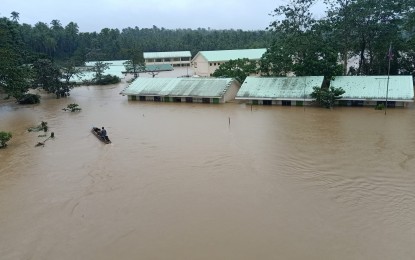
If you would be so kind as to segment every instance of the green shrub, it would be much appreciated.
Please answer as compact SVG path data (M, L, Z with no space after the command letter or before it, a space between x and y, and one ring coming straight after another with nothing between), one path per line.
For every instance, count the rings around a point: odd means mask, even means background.
M341 97L345 92L342 88L336 88L332 87L328 88L313 87L313 92L311 93L311 97L315 99L315 103L316 102L321 106L327 108L332 108L334 105L336 100L340 99Z
M115 76L109 75L105 75L105 76L98 80L96 80L95 84L99 85L103 85L116 84L120 82L121 80L120 78L114 75Z
M7 143L12 137L12 134L9 132L0 131L0 148L3 148L7 146L6 142Z
M36 104L40 103L40 96L36 94L32 94L28 93L29 94L24 94L18 101L19 104Z
M64 108L61 110L73 112L80 111L81 109L78 104L74 103L67 105L67 108Z
M383 103L379 103L381 104L377 104L375 107L375 110L382 110L386 107L385 106Z

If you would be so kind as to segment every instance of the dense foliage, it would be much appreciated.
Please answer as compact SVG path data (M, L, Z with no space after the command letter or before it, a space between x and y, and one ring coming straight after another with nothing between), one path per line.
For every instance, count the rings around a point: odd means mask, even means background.
M121 80L120 78L114 75L106 75L100 78L100 79L95 81L94 84L99 85L103 85L116 84L120 82Z
M264 31L218 30L210 30L200 28L196 30L188 29L176 29L174 30L156 27L148 28L129 27L122 30L116 29L105 28L98 32L80 32L77 24L72 22L64 26L58 20L54 20L49 24L42 22L38 22L33 26L26 24L18 25L18 30L22 38L24 43L30 52L48 56L51 59L59 61L71 59L80 62L86 61L119 60L131 60L139 62L140 57L135 57L135 54L145 52L178 51L189 50L194 55L201 50L239 49L246 48L264 48L269 45L271 38L271 33Z
M138 78L139 72L144 71L145 71L146 67L145 66L145 60L143 56L143 52L140 47L136 44L137 45L133 45L133 47L127 51L127 54L129 58L124 64L128 73L132 73L134 76L134 78Z
M218 69L216 69L212 76L217 77L223 77L234 78L240 82L241 83L243 83L246 77L256 72L256 64L245 58L246 59L243 59L231 60L220 65Z
M0 76L0 87L4 92L18 100L31 88L42 88L49 93L54 93L58 97L67 96L73 85L70 81L71 77L82 73L75 69L86 61L121 60L128 60L127 70L137 76L139 71L143 71L144 63L142 52L190 50L193 55L202 50L236 49L243 48L263 48L269 45L271 38L271 33L265 31L220 30L200 29L195 30L189 29L170 30L154 26L150 28L126 28L122 30L105 28L98 32L79 32L78 24L71 22L64 26L57 20L53 20L48 24L40 21L33 26L28 24L18 24L19 12L11 12L11 19L5 18L0 18ZM94 67L95 77L90 84L112 84L120 81L119 77L112 77L104 76L105 64L99 64Z
M384 75L388 73L388 55L389 46L393 45L390 74L414 74L415 66L414 52L415 20L415 1L411 0L392 1L388 0L325 0L328 10L325 17L319 20L315 19L310 10L317 1L313 0L292 0L286 5L280 6L274 10L274 16L277 18L268 28L276 37L261 62L261 70L264 75L275 75L279 76L292 74L299 75L323 75L328 79L336 75Z
M341 97L345 92L342 88L336 88L332 87L326 88L315 87L314 86L312 94L311 92L311 97L314 98L318 105L319 105L326 108L332 108L334 105L336 100L340 99Z
M18 103L21 104L36 104L40 103L40 95L30 93L26 93L18 99Z
M29 88L29 78L30 76L28 67L24 65L26 61L25 49L18 32L19 25L15 22L10 21L6 18L0 18L0 88L10 96L17 99L21 98L23 94L27 92Z

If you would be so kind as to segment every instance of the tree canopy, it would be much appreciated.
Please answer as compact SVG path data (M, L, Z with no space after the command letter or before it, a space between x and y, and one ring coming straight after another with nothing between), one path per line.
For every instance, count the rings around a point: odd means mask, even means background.
M240 82L241 83L243 83L246 77L256 72L256 62L252 62L248 59L246 58L244 59L231 60L220 65L218 69L216 69L212 76L217 77L225 77L234 78Z
M18 99L24 95L29 90L29 81L30 75L28 66L25 66L25 55L24 48L18 33L18 24L9 20L6 18L0 18L0 86L8 95Z
M379 75L388 73L387 55L390 43L393 47L393 57L390 70L390 74L414 74L414 18L415 2L411 0L392 1L388 0L324 0L328 7L325 18L315 19L310 10L317 0L291 0L288 4L275 9L273 14L276 20L270 24L268 30L272 32L275 37L271 45L261 62L261 70L264 75L287 75L291 73L298 76L303 75L323 75L327 78L338 75Z

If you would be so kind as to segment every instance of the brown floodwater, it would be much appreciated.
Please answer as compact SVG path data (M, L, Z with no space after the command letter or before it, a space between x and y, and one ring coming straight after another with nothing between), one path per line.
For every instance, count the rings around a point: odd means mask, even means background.
M233 259L415 259L415 126L415 108L388 109L386 113L369 108L337 108L330 110L317 108L252 106L236 103L218 104L159 103L130 101L118 94L125 85L101 87L93 86L75 88L67 100L44 96L40 105L18 106L10 103L0 105L0 131L11 131L13 136L7 148L0 150L0 259L6 259ZM37 125L45 120L56 138L46 141L44 147L35 147L36 143L45 139L39 132L27 132L28 127ZM90 131L92 126L106 127L113 144L103 145ZM78 114L61 110L71 103L78 103L82 109Z

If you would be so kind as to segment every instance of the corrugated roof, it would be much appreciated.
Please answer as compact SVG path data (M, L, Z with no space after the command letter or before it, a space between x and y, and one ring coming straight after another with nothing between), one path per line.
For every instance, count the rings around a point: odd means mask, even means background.
M124 63L128 61L126 60L113 60L111 61L102 61L100 62L107 63L110 65L108 66L124 66ZM96 62L99 62L97 61L90 61L85 63L86 66L94 66Z
M342 96L342 100L385 100L387 90L388 88L388 100L393 101L413 101L414 97L414 89L412 76L390 76L388 85L388 76L338 76L333 80L331 82L331 86L338 88L339 87L343 88L346 92Z
M190 51L175 51L173 52L144 52L143 55L145 59L149 59L166 58L172 58L187 57L191 57L191 55Z
M88 81L92 81L93 80L95 76L95 72L89 71L84 71L83 70L82 75L76 75L71 77L70 81L72 82L81 83L86 80ZM120 79L124 78L124 74L122 74L121 70L113 69L115 68L111 68L106 70L103 72L103 75L110 75L119 77Z
M322 76L303 76L301 77L248 77L246 78L237 94L236 99L254 99L277 100L310 100L312 99L310 95L313 91L313 87L321 87L324 77Z
M145 70L148 71L171 71L173 70L173 66L169 64L160 64L154 65L156 64L149 64L151 65L146 65L146 66Z
M109 68L104 71L102 75L111 75L116 76L120 78L124 78L124 74L123 73L121 73L126 71L124 64L127 60L115 60L111 61L100 61L109 65ZM71 80L72 81L79 83L83 82L85 80L91 81L95 76L95 72L84 70L83 75L75 76L72 77ZM90 61L85 63L85 67L93 67L97 61Z
M241 59L246 58L250 60L259 60L266 51L265 47L262 49L250 49L228 50L206 51L200 51L199 54L204 56L207 61L225 61Z
M71 77L70 81L72 82L81 83L86 80L89 81L90 81L94 78L95 74L96 73L88 71L84 71L83 70L82 75L75 75Z
M122 93L126 95L151 96L163 96L186 97L200 97L221 98L225 93L234 80L230 78L136 78Z

